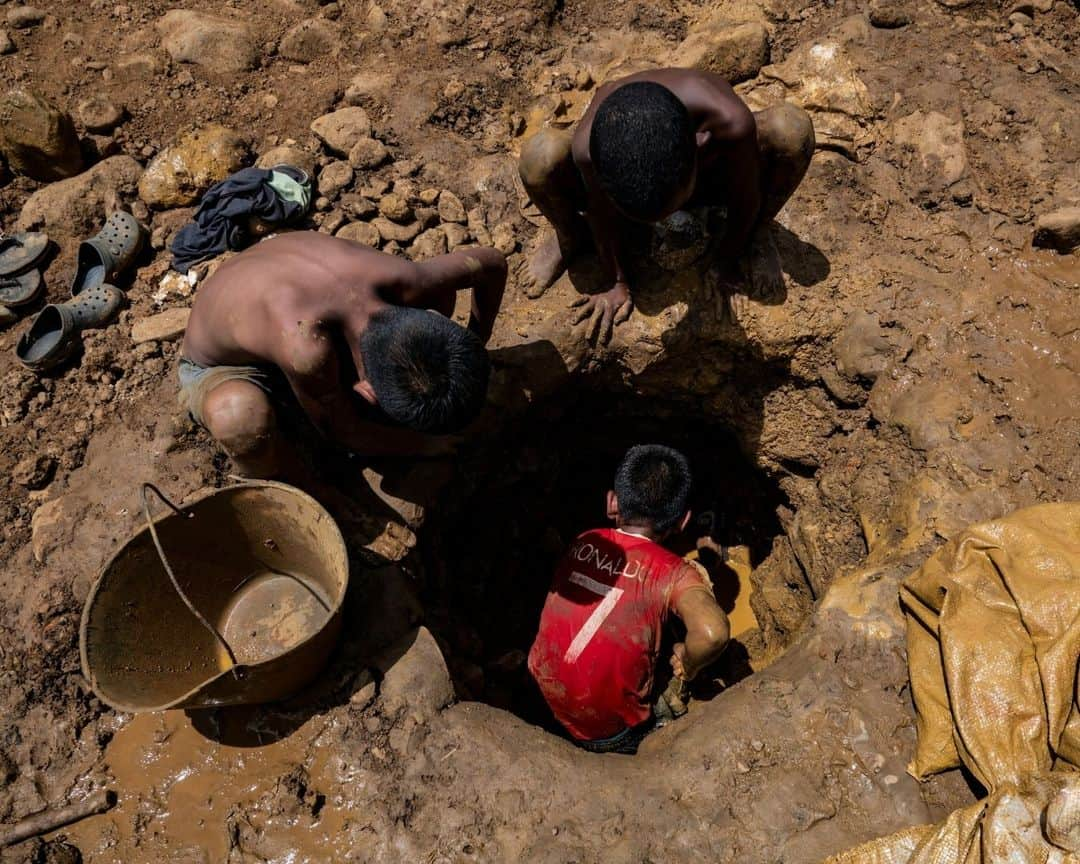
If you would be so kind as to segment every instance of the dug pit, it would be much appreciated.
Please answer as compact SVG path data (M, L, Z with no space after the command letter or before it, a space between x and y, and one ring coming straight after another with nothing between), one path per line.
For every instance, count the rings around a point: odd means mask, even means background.
M749 603L751 570L768 556L781 527L776 510L789 502L773 481L744 456L731 429L679 404L617 392L581 388L559 401L539 404L522 416L508 420L500 435L463 464L457 481L448 488L421 531L420 554L427 579L423 599L428 622L441 641L460 696L511 709L531 720L529 702L519 697L529 689L524 664L556 565L574 538L587 529L606 526L605 496L626 449L640 443L662 443L686 453L694 473L690 526L668 544L673 550L699 559L708 569L718 601L729 615L734 641L703 680L728 684L749 675L751 659L762 654L762 638ZM673 621L664 648L677 636L679 624Z

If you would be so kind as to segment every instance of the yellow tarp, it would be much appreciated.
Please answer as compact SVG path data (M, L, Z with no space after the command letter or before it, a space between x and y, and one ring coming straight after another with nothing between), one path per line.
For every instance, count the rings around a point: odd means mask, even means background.
M987 800L955 812L938 826L919 826L828 859L833 864L1019 864L1078 860L1064 851L1080 852L1080 728L1080 708L1077 701L1080 648L1080 504L1050 504L1024 509L1002 519L971 527L943 547L901 585L900 598L906 614L910 674L919 742L909 770L917 779L964 764L990 793Z

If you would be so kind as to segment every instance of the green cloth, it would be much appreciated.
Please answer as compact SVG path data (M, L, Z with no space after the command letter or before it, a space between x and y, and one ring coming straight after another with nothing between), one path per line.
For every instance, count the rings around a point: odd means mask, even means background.
M303 183L282 172L272 170L268 183L282 200L297 203L305 214L308 210L311 202L311 194L312 190L310 179L306 179Z

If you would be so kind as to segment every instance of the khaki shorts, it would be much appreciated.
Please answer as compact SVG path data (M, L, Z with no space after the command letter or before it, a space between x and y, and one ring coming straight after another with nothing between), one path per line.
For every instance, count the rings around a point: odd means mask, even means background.
M206 427L203 412L203 408L207 395L218 386L228 381L239 380L251 382L269 395L274 395L272 372L277 371L272 368L251 365L247 366L205 366L181 357L178 367L178 374L180 385L178 400L181 405L199 425Z

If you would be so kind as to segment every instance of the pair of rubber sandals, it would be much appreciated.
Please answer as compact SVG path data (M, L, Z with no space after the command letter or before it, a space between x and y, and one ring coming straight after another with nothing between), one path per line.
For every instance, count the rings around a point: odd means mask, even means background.
M72 299L61 304L50 304L43 309L20 339L16 347L17 358L27 367L38 372L53 368L68 359L80 343L79 334L84 330L103 327L114 318L123 304L124 294L111 283L121 272L130 266L141 250L145 239L143 229L130 213L116 212L109 216L98 235L81 243L78 250L77 265L71 288Z
M48 254L50 242L46 234L38 232L26 232L0 236L0 306L4 310L0 315L14 321L18 316L17 310L35 303L43 293L44 283L40 267Z

